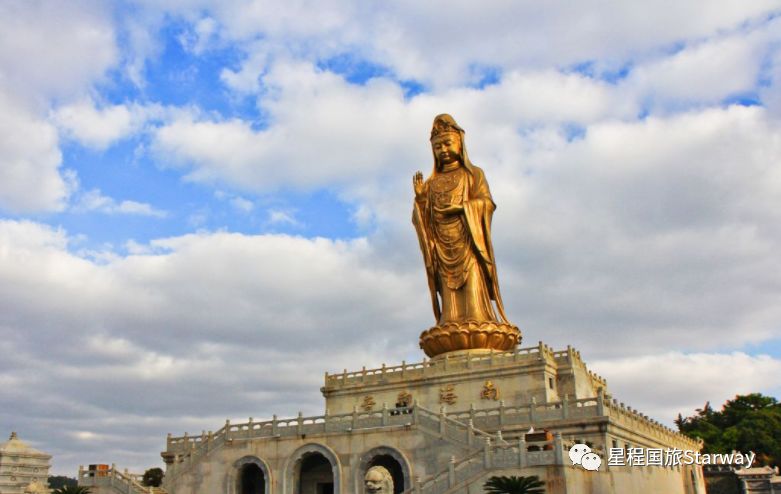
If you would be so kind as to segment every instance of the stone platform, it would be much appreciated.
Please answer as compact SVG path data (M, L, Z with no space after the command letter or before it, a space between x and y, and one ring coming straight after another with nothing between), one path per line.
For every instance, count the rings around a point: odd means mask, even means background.
M491 475L537 475L546 482L548 493L628 493L705 494L702 473L698 467L632 467L607 465L609 448L651 448L699 450L701 445L611 398L606 381L588 370L576 349L554 351L543 344L510 352L450 354L421 362L324 375L325 414L319 416L227 423L219 429L197 435L169 436L163 456L167 466L164 487L170 494L333 494L364 493L362 478L370 466L383 465L393 474L396 494L403 492L425 494L482 492L482 485ZM572 465L567 452L574 443L587 443L604 461L597 473ZM527 434L531 428L543 434Z

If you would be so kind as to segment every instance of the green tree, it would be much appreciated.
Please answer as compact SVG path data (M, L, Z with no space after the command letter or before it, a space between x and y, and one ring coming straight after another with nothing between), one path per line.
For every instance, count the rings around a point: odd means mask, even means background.
M536 476L494 476L489 478L484 485L484 491L491 494L545 494L544 488L545 484Z
M77 486L64 486L59 488L52 491L52 494L89 494L90 492L89 487Z
M746 453L752 451L756 453L758 465L781 465L781 406L775 398L754 393L739 396L727 401L720 411L714 411L708 402L702 409L697 409L695 415L684 418L680 413L675 422L681 432L691 437L702 439L704 443L703 452L708 453L728 453L734 450Z
M155 467L156 468L151 468L145 471L143 475L142 482L144 486L151 487L159 487L161 486L164 474L163 469Z
M77 479L65 476L48 476L48 482L50 489L57 489L61 487L68 486L77 486L78 484Z

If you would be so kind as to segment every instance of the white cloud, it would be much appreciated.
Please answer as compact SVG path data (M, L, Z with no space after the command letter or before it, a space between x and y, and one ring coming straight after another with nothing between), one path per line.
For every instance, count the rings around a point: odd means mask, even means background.
M67 98L83 92L118 60L111 17L106 5L98 2L78 1L65 3L53 1L22 1L12 0L0 3L0 209L17 212L58 211L63 209L71 192L69 182L76 173L60 171L61 158L56 128L46 120L50 99Z
M67 178L60 173L61 155L58 145L57 131L52 125L32 114L24 107L18 104L11 95L3 92L0 87L0 208L21 212L47 210L61 210L70 192Z
M94 102L85 99L59 108L52 114L52 119L62 130L66 136L76 140L85 146L100 150L104 149L121 139L138 132L150 117L161 114L162 109L156 106L144 107L135 104L127 105L109 105L98 109Z
M725 353L705 353L685 354L677 352L671 352L666 354L638 356L602 360L593 362L590 367L608 380L608 387L618 400L670 426L679 412L685 417L694 414L695 408L702 408L707 400L717 410L728 400L740 394L761 392L772 396L781 393L781 387L775 378L781 371L781 360L766 355L752 356L741 352Z
M80 93L117 61L118 56L112 19L107 4L96 1L74 1L70 2L9 0L0 3L0 72L3 84L18 94L37 101L42 97L64 97Z
M247 213L251 212L254 208L254 203L249 200L239 196L230 199L230 204L237 210L242 212Z
M202 54L216 33L217 27L217 23L213 18L205 17L193 23L192 30L181 34L178 39L183 48L197 55Z
M39 224L0 220L0 350L5 357L0 364L0 379L6 386L0 400L0 422L18 430L47 431L46 450L55 454L55 465L75 465L116 446L111 460L133 468L148 467L164 433L213 428L227 417L293 415L300 409L311 415L322 412L318 391L323 371L381 363L380 355L397 361L419 353L414 347L418 328L414 307L419 306L409 284L415 284L405 273L391 273L373 265L371 247L363 240L347 242L279 236L248 236L226 233L192 235L154 241L148 252L94 262L69 253L67 235ZM86 431L107 441L92 446L71 444L66 431ZM275 380L246 380L245 375L275 375ZM372 321L372 333L355 320ZM327 363L322 360L324 350L330 355ZM166 400L149 399L165 394ZM188 409L198 418L185 416Z
M445 109L452 111L465 121L486 121L503 137L512 137L514 126L548 124L563 121L582 124L605 118L626 117L635 113L634 104L611 101L611 86L578 75L550 72L512 73L500 84L486 90L456 89L435 95L425 95L406 101L400 87L390 81L378 79L358 87L331 73L317 70L309 63L279 62L264 79L276 92L264 102L274 123L271 127L256 132L248 122L234 119L219 121L190 114L180 116L156 131L154 147L162 162L193 166L189 178L201 181L224 181L237 187L263 191L290 184L306 188L357 183L396 172L399 163L424 163L430 160L426 136L431 117Z
M705 350L728 348L778 337L780 287L775 273L781 272L777 250L781 247L780 208L781 178L776 156L781 155L781 130L762 108L729 107L633 123L607 123L591 126L583 139L569 142L564 139L526 143L523 166L486 168L498 208L494 225L500 272L509 311L528 328L545 328L549 341L587 346L601 358L616 352L662 351L674 341L678 348ZM611 341L611 346L593 345L594 339Z
M769 24L750 32L741 31L722 37L715 37L693 43L675 54L658 57L640 64L633 70L625 84L626 88L638 93L636 97L656 109L677 108L701 104L718 104L723 98L752 92L756 86L765 59L773 50L772 46L780 40L781 19L777 19Z
M309 414L321 413L321 399L317 391L323 371L421 359L415 338L430 321L421 266L389 268L380 257L385 253L370 238L347 242L276 235L251 236L219 232L160 239L128 255L95 262L70 254L67 234L32 222L0 221L0 351L8 357L0 364L0 379L6 386L0 400L0 421L16 428L48 431L47 444L69 444L56 459L56 464L78 464L84 456L100 454L122 443L109 459L134 468L147 468L165 433L213 429L227 417L293 415L300 409ZM665 352L627 356L620 340L589 367L606 377L615 397L668 424L680 410L686 415L709 399L715 406L736 394L752 391L779 392L772 378L781 370L778 359L741 353L682 353L668 348L694 344L685 339L664 342ZM560 338L517 316L529 340ZM583 356L592 358L605 341L596 333L584 333ZM641 348L643 327L627 323L622 327ZM725 338L735 327L711 327L712 338ZM86 444L72 445L66 431L76 431ZM274 375L272 380L246 380L245 375ZM505 257L500 267L506 276L512 263ZM560 311L578 311L577 304L561 305ZM407 245L403 255L416 254L414 245ZM518 311L517 297L505 301ZM27 412L23 415L8 412L21 407ZM166 400L147 399L165 394ZM373 331L364 330L369 320Z
M293 211L287 210L272 209L268 211L268 222L273 225L277 225L284 224L291 226L303 226L295 217L295 213Z
M220 189L219 189L214 192L214 196L221 201L227 201L235 210L245 214L250 213L254 210L255 206L254 202L239 195L233 194Z
M707 5L692 1L678 2L662 7L642 2L624 2L612 5L610 15L600 15L603 4L589 2L548 4L543 10L535 2L515 2L511 4L479 5L468 2L398 2L368 6L361 2L321 2L315 10L304 2L270 3L260 0L252 2L200 3L222 27L221 36L232 40L249 41L261 38L268 42L250 45L248 61L238 74L243 74L241 86L246 88L262 72L256 69L258 62L291 55L311 60L349 53L391 68L402 79L415 79L440 87L458 86L473 79L476 65L505 69L520 66L534 67L563 66L593 60L619 64L684 40L697 39L762 21L779 6L777 1L745 2L734 0ZM168 7L174 12L188 12L194 5L187 3ZM256 58L254 45L264 55Z
M75 212L95 211L107 214L125 214L149 216L157 217L161 218L167 216L166 212L155 208L149 204L130 200L126 200L118 201L110 197L103 195L99 189L92 189L79 195L72 208Z

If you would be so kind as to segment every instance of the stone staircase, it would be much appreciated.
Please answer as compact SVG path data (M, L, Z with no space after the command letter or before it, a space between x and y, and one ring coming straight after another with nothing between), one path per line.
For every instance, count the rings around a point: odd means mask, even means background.
M228 421L220 430L195 436L168 437L167 450L163 455L169 463L168 476L174 478L187 472L203 458L233 442L267 438L279 438L315 434L338 433L403 426L415 427L423 433L444 440L464 452L459 458L453 457L450 463L438 473L416 481L407 494L439 494L457 492L477 478L495 470L547 465L561 465L570 445L564 443L558 433L553 441L533 443L541 451L528 451L529 447L524 440L524 432L531 426L542 430L547 422L552 425L574 419L585 419L612 416L634 427L647 428L651 436L679 435L667 428L606 396L601 391L593 398L544 403L531 403L519 406L506 406L500 401L497 407L477 410L473 407L465 411L448 412L443 408L436 412L416 404L408 408L386 408L376 411L306 417L300 416L290 419L279 419L275 416L271 421L255 422L251 419L245 423L233 424ZM502 438L502 430L509 437L516 437L509 442Z
M515 445L503 441L497 444L486 442L483 448L460 459L452 457L447 467L441 471L424 479L416 479L412 488L402 494L459 494L468 492L468 486L472 484L477 480L488 475L492 472L510 469L520 469L528 467L555 465L564 465L564 460L571 444L566 444L562 439L561 435L557 433L552 441L545 441L528 443L521 438ZM529 451L530 446L536 447L534 451Z
M442 409L437 413L414 403L412 407L390 409L386 407L378 411L360 412L356 410L349 414L329 415L306 417L299 413L298 417L290 419L279 419L275 416L271 421L256 422L251 419L245 423L234 424L229 421L216 432L204 432L199 436L194 436L168 437L166 451L161 454L169 466L166 475L169 479L175 479L189 471L202 460L227 445L242 441L290 437L300 437L304 435L335 433L349 433L355 431L380 429L404 426L415 427L424 433L441 439L468 453L483 449L485 444L504 443L500 436L492 435L473 426L472 422L464 423L450 416Z
M167 494L163 488L157 487L147 487L142 484L143 475L130 473L127 469L121 471L117 469L113 464L109 470L86 470L80 465L78 477L78 485L84 487L89 487L91 494Z

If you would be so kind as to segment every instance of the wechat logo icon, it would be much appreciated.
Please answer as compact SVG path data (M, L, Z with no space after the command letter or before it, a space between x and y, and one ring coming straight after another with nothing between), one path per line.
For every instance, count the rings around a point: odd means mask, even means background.
M597 471L601 465L602 461L600 457L595 453L592 452L590 447L584 444L574 444L569 451L569 456L574 466L575 465L580 465L585 469L591 471Z

